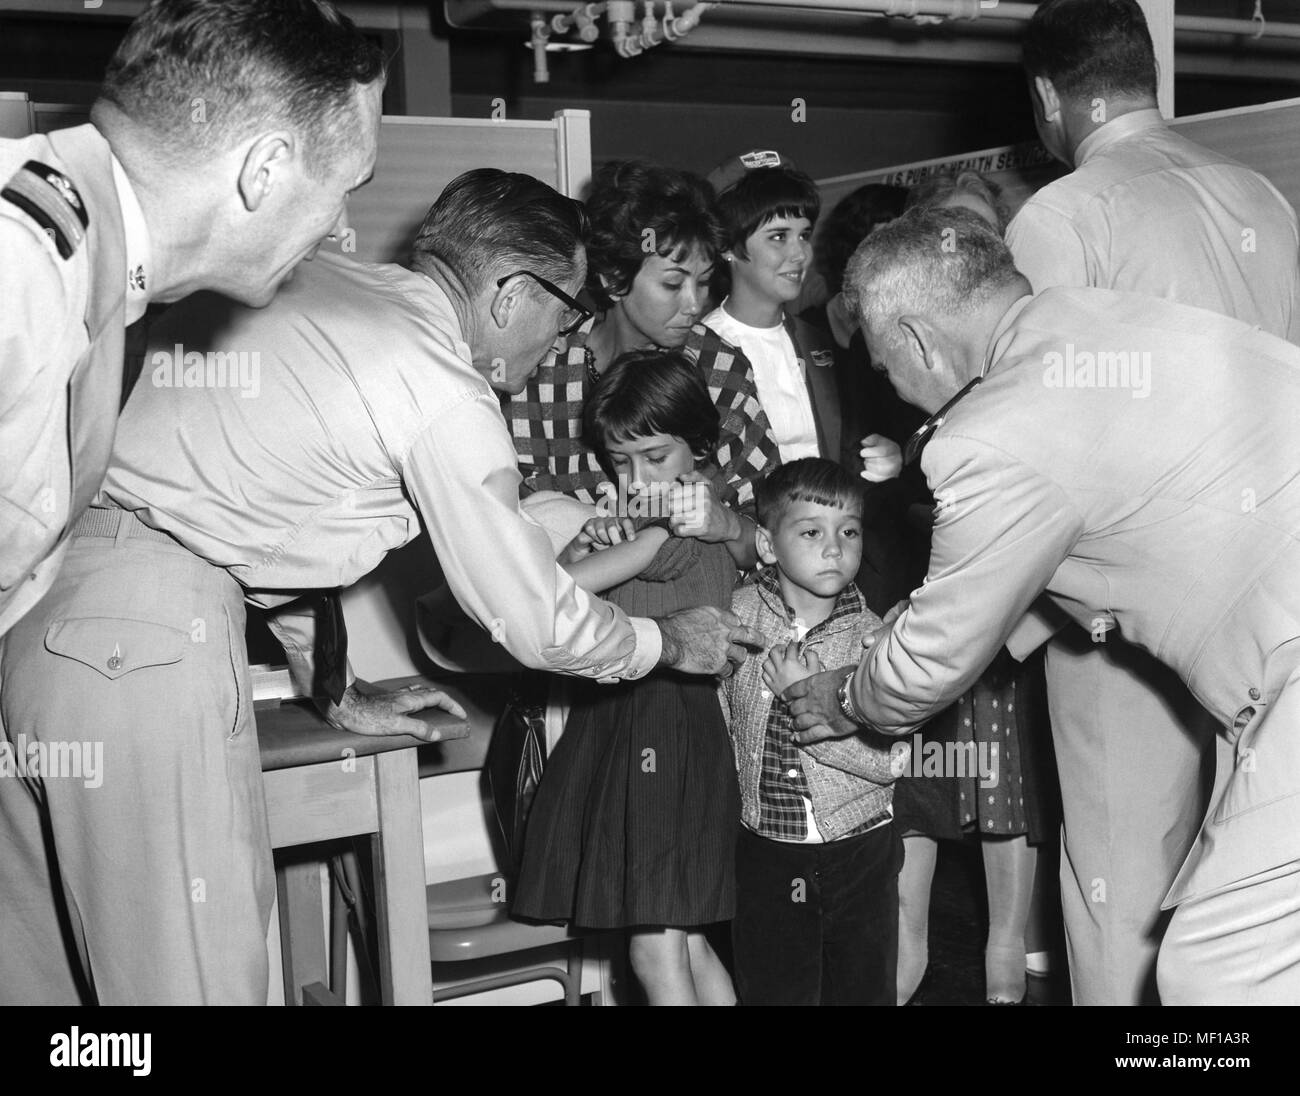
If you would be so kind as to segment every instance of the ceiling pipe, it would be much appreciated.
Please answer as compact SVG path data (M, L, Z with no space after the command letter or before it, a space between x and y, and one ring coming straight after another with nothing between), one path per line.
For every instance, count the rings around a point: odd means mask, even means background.
M594 43L599 39L600 31L596 21L606 8L606 2L584 4L570 12L555 14L550 21L551 30L557 35L564 35L571 28L576 30L578 39L585 43Z
M986 20L1009 21L1029 21L1038 5L1030 3L1009 3L991 0L966 0L713 0L714 5L733 9L751 7L854 13L877 18L937 17L965 21ZM1175 15L1174 30L1183 34L1228 36L1255 39L1263 38L1300 39L1300 23L1263 22L1241 19ZM567 12L573 9L572 0L490 0L491 7L500 10ZM630 28L636 17L632 0L611 0L609 9L620 6L630 8L623 34L630 37ZM678 8L687 13L703 5L703 0L676 0Z
M675 16L672 0L665 0L665 12L663 20L663 34L666 41L674 41L684 37L698 25L704 12L718 5L714 2L695 3L682 17Z
M543 12L533 11L530 18L531 32L530 42L534 58L534 83L543 84L550 82L547 57L547 43L551 29Z
M1175 16L1174 25L1175 31L1249 37L1254 39L1272 37L1279 38L1300 39L1300 24L1190 16Z

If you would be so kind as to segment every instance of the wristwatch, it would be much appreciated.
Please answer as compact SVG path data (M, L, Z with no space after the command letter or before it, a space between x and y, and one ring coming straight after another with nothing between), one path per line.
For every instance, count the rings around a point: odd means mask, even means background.
M846 674L837 692L838 701L841 711L846 718L857 724L864 723L853 704L851 694L851 684L857 667Z

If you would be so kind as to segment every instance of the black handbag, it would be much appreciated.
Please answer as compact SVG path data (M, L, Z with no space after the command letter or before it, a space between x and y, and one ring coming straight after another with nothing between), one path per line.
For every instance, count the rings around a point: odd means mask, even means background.
M546 760L545 717L546 705L546 678L540 675L538 679L527 681L514 689L494 727L484 767L488 793L508 868L512 874L518 871L528 814L542 776Z

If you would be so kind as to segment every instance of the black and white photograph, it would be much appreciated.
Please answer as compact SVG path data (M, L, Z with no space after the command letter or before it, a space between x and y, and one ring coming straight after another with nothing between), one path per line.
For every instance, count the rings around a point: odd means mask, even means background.
M1249 1073L1286 1050L1274 1007L1300 999L1300 0L0 0L0 1005L26 1026L17 1055L38 1076L188 1076L248 1020L173 1006L267 1006L268 1075L343 1079L318 1053L324 1039L418 1034L425 1021L357 1006L453 1006L437 1055L475 1059L473 1006L532 1008L553 1044L619 1030L695 1030L556 1010L648 1006L881 1006L859 1016L865 1048L958 1024L1018 1069L1067 1049L1085 1076ZM920 1042L941 1077L989 1069ZM707 1059L741 1047L731 1026L693 1040Z

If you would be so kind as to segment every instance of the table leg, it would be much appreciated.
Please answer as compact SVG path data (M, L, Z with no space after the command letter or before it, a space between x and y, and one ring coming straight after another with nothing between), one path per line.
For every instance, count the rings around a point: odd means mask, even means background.
M377 794L381 831L372 837L379 913L380 977L383 1004L432 1004L432 983L418 773L415 750L403 750L376 755Z
M280 924L282 964L286 1004L302 1005L302 987L308 984L327 981L327 963L322 914L320 860L288 861L282 859L293 854L291 849L281 854L282 861L276 868L277 890Z

